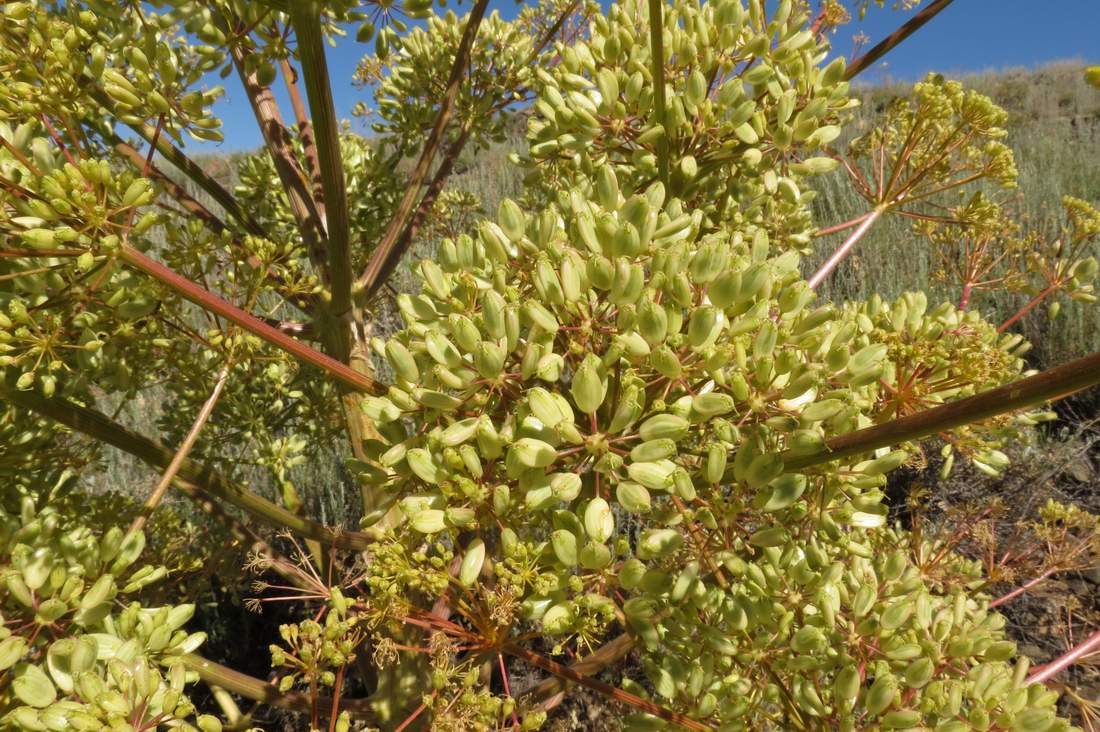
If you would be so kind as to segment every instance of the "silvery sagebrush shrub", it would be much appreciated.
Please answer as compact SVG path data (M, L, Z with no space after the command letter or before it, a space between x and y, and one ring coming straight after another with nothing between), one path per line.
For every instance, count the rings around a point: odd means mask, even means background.
M1003 447L1052 415L1032 405L983 419L962 420L829 460L834 441L1032 376L1011 323L1059 295L1091 302L1100 214L1072 197L1056 240L1023 234L979 183L1013 187L1016 169L1003 139L1005 114L988 99L933 74L888 108L880 125L835 150L853 107L845 60L831 57L824 34L842 8L736 0L531 5L507 22L478 2L467 18L432 14L429 4L173 2L6 3L0 23L0 254L0 476L2 724L18 730L222 728L189 700L187 685L202 679L230 728L252 725L231 694L304 713L311 728L535 729L543 726L566 683L582 684L627 707L626 729L1061 730L1056 692L1035 681L986 593L992 569L935 537L890 524L883 490L890 472L928 460L916 437L940 433L944 472L960 457L994 476L1008 464ZM197 657L203 635L185 630L195 604L144 605L165 567L135 567L148 531L173 531L150 517L173 484L253 551L254 605L292 603L271 652L272 684ZM959 303L931 303L923 292L844 303L822 302L816 288L880 215L909 216L964 290ZM100 443L120 448L165 473L131 527L105 529L56 489L96 462ZM179 150L185 138L220 139L205 73L237 73L264 133L264 151L242 158L232 194ZM477 201L446 186L458 156L500 141L520 110L526 117L523 194L471 224ZM339 129L332 104L322 42L351 25L375 45L356 75L375 95L374 142ZM870 207L828 266L805 278L805 261L822 233L811 214L815 178L842 165ZM1036 574L1077 566L1095 548L1095 517L1051 503L1034 527L1050 555L1074 543L1074 563L1034 564ZM348 442L345 476L362 492L355 530L326 517L322 482L303 470ZM391 298L402 322L390 336L372 320L386 279L414 242L437 246L411 269L416 287ZM1032 296L1008 323L989 323L970 299L997 282ZM116 406L155 393L168 405L152 419L175 450L121 424ZM269 86L283 75L297 124L281 119ZM550 674L529 689L513 687L525 666Z

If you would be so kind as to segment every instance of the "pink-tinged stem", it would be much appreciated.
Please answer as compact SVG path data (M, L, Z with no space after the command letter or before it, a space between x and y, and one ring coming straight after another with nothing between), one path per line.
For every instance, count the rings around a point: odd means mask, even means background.
M512 696L509 679L502 653L498 653L498 660L505 693L508 697ZM518 728L520 724L518 715L513 707L512 716L513 726Z
M122 246L120 254L124 262L159 281L193 303L230 321L252 334L302 361L318 368L355 390L375 394L384 393L383 387L373 379L356 371L345 364L287 335L245 311L222 299L131 246Z
M1084 641L1052 662L1040 667L1027 677L1025 684L1043 683L1078 661L1100 649L1100 630L1093 633Z
M873 210L863 221L860 225L843 243L818 269L808 280L808 286L814 290L850 253L855 246L866 233L882 213L884 209L880 207Z
M968 282L963 286L962 292L958 306L958 310L965 310L969 303L973 288L972 283Z
M1016 313L999 326L997 330L999 333L1003 332L1034 309L1039 304L1055 290L1055 285L1050 285L1036 295Z
M1006 603L1025 593L1047 579L1053 572L1053 570L1049 570L1000 597L997 598L989 603L988 608L994 608Z
M871 211L860 216L842 223L838 224L818 230L814 235L816 237L821 237L849 229L864 221L867 217L871 215Z

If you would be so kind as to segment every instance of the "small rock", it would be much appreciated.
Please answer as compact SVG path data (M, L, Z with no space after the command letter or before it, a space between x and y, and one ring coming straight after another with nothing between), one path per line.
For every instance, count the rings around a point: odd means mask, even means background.
M1018 653L1031 659L1034 660L1044 657L1044 654L1041 648L1033 644L1023 644L1018 647Z

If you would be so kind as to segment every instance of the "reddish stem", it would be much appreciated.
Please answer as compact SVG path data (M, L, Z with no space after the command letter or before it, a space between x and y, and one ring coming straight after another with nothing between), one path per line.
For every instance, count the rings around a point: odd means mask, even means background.
M972 294L973 286L972 282L968 282L963 286L962 292L958 306L958 310L965 310L969 303Z
M68 161L75 167L78 167L77 161L75 160L58 133L44 113L41 118L49 134L59 147Z
M328 732L335 732L340 712L339 708L346 666L342 665L337 671L336 676Z
M512 696L509 679L506 669L505 663L502 654L498 652L498 660L505 693L508 697ZM512 714L512 718L514 727L519 727L520 723L516 710L513 707Z
M1008 602L1023 594L1047 579L1050 575L1054 574L1054 570L1048 570L1043 573L1008 593L990 602L988 607L992 609Z
M808 280L809 288L814 289L846 258L882 213L884 208L878 207L868 214L859 226L818 269Z
M412 714L403 721L395 730L395 732L402 732L410 725L426 710L426 705L422 702L412 713ZM435 695L433 692L433 699Z
M1016 313L999 326L997 330L1000 333L1005 331L1012 325L1030 312L1057 288L1056 284L1052 284L1036 295Z
M845 222L818 230L813 236L820 237L846 230L856 226L870 216L871 211L860 216Z
M1024 684L1044 683L1065 669L1087 656L1100 649L1100 630L1094 632L1084 641L1053 661L1036 669L1027 678Z
M226 301L130 246L124 246L121 250L121 257L126 263L152 277L204 309L221 316L272 345L287 352L301 361L315 366L351 388L368 393L383 393L381 385L373 379L287 335L265 323L251 314Z

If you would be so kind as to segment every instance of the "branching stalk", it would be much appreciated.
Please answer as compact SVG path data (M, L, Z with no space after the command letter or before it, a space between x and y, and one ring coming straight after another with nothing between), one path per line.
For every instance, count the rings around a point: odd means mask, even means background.
M320 165L312 122L307 114L297 81L298 75L287 59L280 59L280 67L298 129L298 139L302 146L307 170L314 192L314 197L318 202L318 209L324 214L323 192L320 171Z
M835 437L827 441L825 451L809 455L796 455L786 452L781 454L786 470L795 471L917 439L1066 396L1100 383L1100 352L1090 355L1007 385L882 424Z
M1100 630L1094 632L1082 642L1055 660L1036 669L1026 679L1026 684L1045 683L1052 678L1070 666L1100 650Z
M311 700L309 695L296 691L280 692L277 686L266 682L204 658L196 654L189 654L182 657L182 661L191 669L196 672L205 683L216 686L243 697L279 708L306 713L310 712ZM370 719L374 716L369 699L341 699L339 705L340 710L347 711L353 716L360 719ZM333 700L327 697L320 697L316 700L321 704L331 706Z
M477 0L471 12L455 55L447 85L436 120L422 151L404 194L366 268L358 279L357 286L366 297L370 297L383 283L397 263L391 261L399 243L401 235L407 225L436 154L443 140L448 123L453 115L474 42L488 5L488 0Z
M227 363L219 371L213 390L201 408L193 424L158 482L144 504L141 512L135 517L128 530L127 537L140 531L161 501L178 473L180 468L190 453L199 435L206 424L214 409L227 381L232 365Z
M950 4L954 0L936 0L924 9L920 11L886 38L847 66L846 73L846 79L851 79L865 70L927 23Z
M1044 572L1009 592L995 599L989 603L988 607L992 609L1006 603L1027 592L1040 584L1050 577L1054 572L1053 568Z
M370 393L383 393L385 388L372 378L356 371L345 364L289 336L256 317L206 290L132 247L122 247L122 259L128 264L154 278L202 308L223 317L268 343L284 351L305 363L317 367L346 386L358 391Z
M819 267L808 280L808 286L812 289L816 289L824 279L830 275L836 268L850 253L884 211L883 207L879 206L863 218L859 226Z
M350 227L348 215L347 196L337 121L329 76L319 15L321 6L315 2L292 2L290 6L290 18L296 33L303 77L311 112L317 157L324 195L325 217L324 228L327 238L327 267L331 293L330 311L336 319L333 325L342 331L335 340L339 345L338 360L346 361L350 352L349 333L343 318L351 312L352 278L350 247Z

